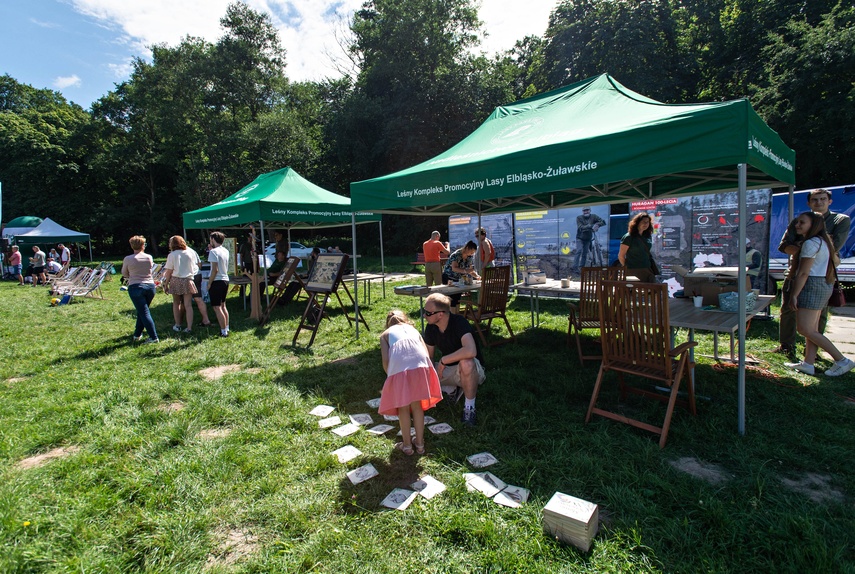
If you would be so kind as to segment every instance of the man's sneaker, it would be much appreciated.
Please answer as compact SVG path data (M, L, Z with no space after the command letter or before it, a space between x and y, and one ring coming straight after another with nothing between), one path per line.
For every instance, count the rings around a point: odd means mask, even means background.
M470 427L475 427L477 418L476 414L476 410L473 408L465 408L463 412L462 418L462 422L466 425Z
M173 325L172 330L175 332L181 332L181 330L182 330L180 325Z
M142 342L145 337L145 335L140 335L138 336L133 336L133 341L136 342Z
M800 361L801 362L789 363L785 363L785 366L806 374L811 375L815 375L815 369L813 365ZM841 374L846 371L842 371ZM828 374L828 371L825 372Z
M145 343L143 344L148 344L159 343L159 339L155 338L149 338L143 342Z
M457 403L464 395L462 387L456 386L453 391L447 393L447 400L451 403Z
M825 375L833 377L839 376L844 374L855 368L855 362L848 358L844 358L843 360L835 362L833 366L829 369L825 371Z
M221 331L220 336L221 337L225 338L229 337L229 332L227 331Z

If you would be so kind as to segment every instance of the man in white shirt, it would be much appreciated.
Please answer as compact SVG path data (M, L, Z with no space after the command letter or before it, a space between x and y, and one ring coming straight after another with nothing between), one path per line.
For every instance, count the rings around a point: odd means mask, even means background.
M226 298L228 287L229 251L221 245L226 238L223 233L217 231L210 234L212 248L209 252L208 261L212 264L208 281L208 289L210 302L218 319L222 337L229 337L229 315L226 305Z
M57 273L63 268L60 264L52 258L48 258L48 263L47 261L46 268L47 272L52 273Z
M61 242L57 247L59 248L60 258L59 264L64 267L69 264L71 255L70 254L70 249L63 244Z

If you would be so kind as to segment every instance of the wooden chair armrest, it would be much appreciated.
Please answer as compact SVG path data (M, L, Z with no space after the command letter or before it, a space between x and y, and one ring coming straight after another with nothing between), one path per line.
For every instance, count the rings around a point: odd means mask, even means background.
M689 341L683 343L669 351L669 355L672 357L676 357L686 352L690 349L697 346L698 342L696 341Z

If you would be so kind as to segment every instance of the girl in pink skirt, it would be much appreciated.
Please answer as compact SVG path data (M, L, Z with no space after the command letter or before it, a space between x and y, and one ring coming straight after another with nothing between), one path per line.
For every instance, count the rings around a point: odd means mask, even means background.
M379 413L383 415L398 415L403 441L394 445L406 455L412 455L414 451L424 455L424 411L436 405L442 398L439 380L422 337L405 314L399 310L392 310L386 316L386 330L380 335L382 361L387 377L381 395ZM415 440L410 436L412 414L412 425L415 429Z

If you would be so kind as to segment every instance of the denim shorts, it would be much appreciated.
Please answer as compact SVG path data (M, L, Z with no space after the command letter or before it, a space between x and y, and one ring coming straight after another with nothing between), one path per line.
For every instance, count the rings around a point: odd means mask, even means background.
M13 265L9 266L10 273L13 275L18 276L16 275L21 275L22 271L22 264L17 264L19 265Z

